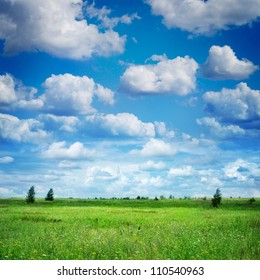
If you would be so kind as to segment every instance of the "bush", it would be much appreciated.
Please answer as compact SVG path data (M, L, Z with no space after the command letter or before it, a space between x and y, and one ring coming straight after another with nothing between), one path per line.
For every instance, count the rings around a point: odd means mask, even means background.
M27 204L28 203L34 203L35 201L35 193L34 186L32 186L28 191L26 199Z
M254 203L256 201L255 198L250 198L252 199L248 199L250 200L248 201L250 205Z
M211 201L211 205L214 207L218 207L221 203L222 196L219 188L217 188L216 192L213 197Z

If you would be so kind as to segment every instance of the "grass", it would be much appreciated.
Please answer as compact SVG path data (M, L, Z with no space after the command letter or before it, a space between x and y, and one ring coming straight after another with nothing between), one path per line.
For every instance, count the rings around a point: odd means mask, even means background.
M197 260L224 259L260 259L260 198L250 205L247 199L224 199L221 207L217 209L210 207L210 201L198 199L182 200L177 199L171 200L93 200L71 199L58 199L53 202L47 202L39 199L33 204L27 205L23 199L0 199L0 259L51 259L74 259L78 260L83 259L122 259L126 260L157 259L161 260L170 259L193 259Z

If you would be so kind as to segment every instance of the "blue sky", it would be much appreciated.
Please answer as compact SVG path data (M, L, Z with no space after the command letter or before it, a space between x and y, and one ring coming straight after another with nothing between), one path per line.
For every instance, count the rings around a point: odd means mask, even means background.
M0 197L24 197L30 186L34 185L37 197L44 197L49 189L53 187L56 197L124 197L172 195L176 197L190 196L195 197L212 196L216 188L220 188L224 197L260 197L260 153L259 149L260 129L260 76L259 72L260 50L260 4L258 0L248 0L246 5L243 0L210 0L206 1L148 0L114 1L50 0L0 0Z

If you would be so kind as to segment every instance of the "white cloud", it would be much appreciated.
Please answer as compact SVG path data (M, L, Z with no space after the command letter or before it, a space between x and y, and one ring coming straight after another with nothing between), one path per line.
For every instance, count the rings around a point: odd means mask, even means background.
M140 155L146 157L164 157L173 156L176 152L176 150L171 144L159 139L156 139L152 138L145 144L141 150L133 150L132 149L131 154L136 155Z
M17 195L17 193L13 190L9 188L3 187L0 186L0 196L1 198L6 197L16 197Z
M204 117L205 118L197 119L196 121L197 123L207 129L212 134L220 138L231 137L240 136L245 135L245 130L236 125L223 125L220 123L214 118Z
M54 124L54 129L57 126L58 129L64 131L70 132L74 132L76 129L80 121L78 117L72 116L58 116L51 114L41 114L40 116L39 114L39 119L45 122L45 126L47 123L47 126Z
M9 73L4 75L0 75L0 108L7 109L15 109L19 108L24 109L39 109L43 107L43 103L41 99L37 98L39 99L34 98L34 96L37 92L36 88L24 86L21 82L12 77Z
M14 161L14 158L9 156L4 156L6 157L1 157L0 160L0 165L1 163L4 164L10 163Z
M60 114L64 115L71 114L86 114L95 112L95 109L91 107L93 99L95 95L103 102L110 104L110 105L114 103L114 93L109 89L104 87L99 84L94 82L94 80L85 76L74 76L68 73L63 75L53 75L45 80L43 84L45 91L41 97L45 104L46 110L53 111Z
M92 184L93 182L97 183L100 182L104 182L113 181L119 179L120 175L120 171L119 168L113 167L105 167L97 166L93 166L86 169L85 178L85 183L88 184Z
M9 139L21 142L27 142L38 143L43 140L48 138L49 136L47 132L46 132L42 129L43 125L42 123L34 119L20 119L14 116L7 114L0 114L0 137L4 138L5 139Z
M134 95L155 95L168 94L187 95L196 88L196 72L198 68L198 65L195 60L187 56L183 57L178 57L174 59L168 59L164 56L152 56L151 60L160 62L155 64L135 65L128 67L120 79L120 84L119 91Z
M134 114L126 113L119 113L117 114L95 114L87 116L86 119L87 123L93 125L93 130L97 130L99 134L103 129L107 133L114 136L119 136L142 137L155 137L155 135L162 137L167 137L169 138L174 137L174 132L167 129L165 123L161 122L157 122L151 123L152 122L145 123L138 119Z
M99 114L91 115L86 117L87 121L97 126L97 125L104 129L113 135L125 135L135 137L145 137L143 136L154 137L155 135L155 126L151 123L145 123L139 120L135 115L128 113L120 113L116 115L110 114L105 115Z
M181 168L171 168L168 173L170 176L177 177L191 176L195 174L195 171L192 166L185 166Z
M206 107L209 112L222 121L233 122L250 123L254 126L254 122L259 122L260 112L260 90L253 90L248 87L246 83L239 83L235 89L228 89L224 88L219 92L206 92L203 97L204 102L206 103Z
M258 66L256 66L251 62L245 59L239 60L236 56L234 52L228 45L222 47L218 46L212 46L209 51L209 55L204 65L200 67L202 77L218 80L226 80L231 79L236 80L240 80L248 78L254 71L258 70Z
M166 165L165 163L161 161L157 162L155 162L151 160L148 161L144 163L139 165L140 170L149 171L161 170L165 169Z
M64 141L60 142L56 142L50 145L48 149L49 150L43 151L42 156L46 158L59 159L68 159L72 160L83 159L88 159L92 158L95 154L95 150L85 148L83 144L79 142L76 142L72 144L68 147L66 147L66 143L67 142Z
M238 181L249 181L250 179L255 181L255 180L259 181L260 178L259 173L259 168L256 163L252 162L249 162L241 159L237 159L235 162L231 162L225 165L223 169L225 176L230 179L234 179Z
M146 0L147 3L151 5L153 14L163 16L163 23L169 28L179 28L197 34L210 34L219 30L226 30L233 26L239 26L247 24L257 19L260 15L260 5L258 0L249 0L245 2L244 0L211 0L207 1L197 0L182 1L176 0Z
M122 53L124 50L124 46L126 38L125 36L120 37L118 33L111 29L100 30L98 26L89 23L84 18L82 8L86 6L82 0L39 0L35 1L27 0L8 0L0 2L0 38L5 40L4 50L5 54L15 54L24 51L31 51L38 50L46 52L59 57L65 57L75 59L89 58L95 55L104 56L108 56L115 53Z
M171 130L168 130L165 123L163 122L156 122L158 121L154 122L154 125L156 133L158 136L172 138L175 136L175 132Z
M93 4L88 5L86 11L89 18L96 18L101 22L100 26L102 27L111 29L118 25L120 23L127 24L131 24L134 19L140 19L140 17L136 14L138 13L134 13L129 16L127 14L120 17L109 17L111 13L111 10L104 6L100 9L96 8L95 6L95 2L91 3Z

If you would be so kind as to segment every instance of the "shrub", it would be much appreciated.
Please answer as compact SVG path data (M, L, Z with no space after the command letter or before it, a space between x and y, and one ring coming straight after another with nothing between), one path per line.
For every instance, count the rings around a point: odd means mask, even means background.
M214 207L218 207L221 203L222 196L219 188L217 188L215 193L211 201L211 205Z
M252 199L248 199L250 200L248 201L250 205L254 203L256 201L255 198L250 198Z

